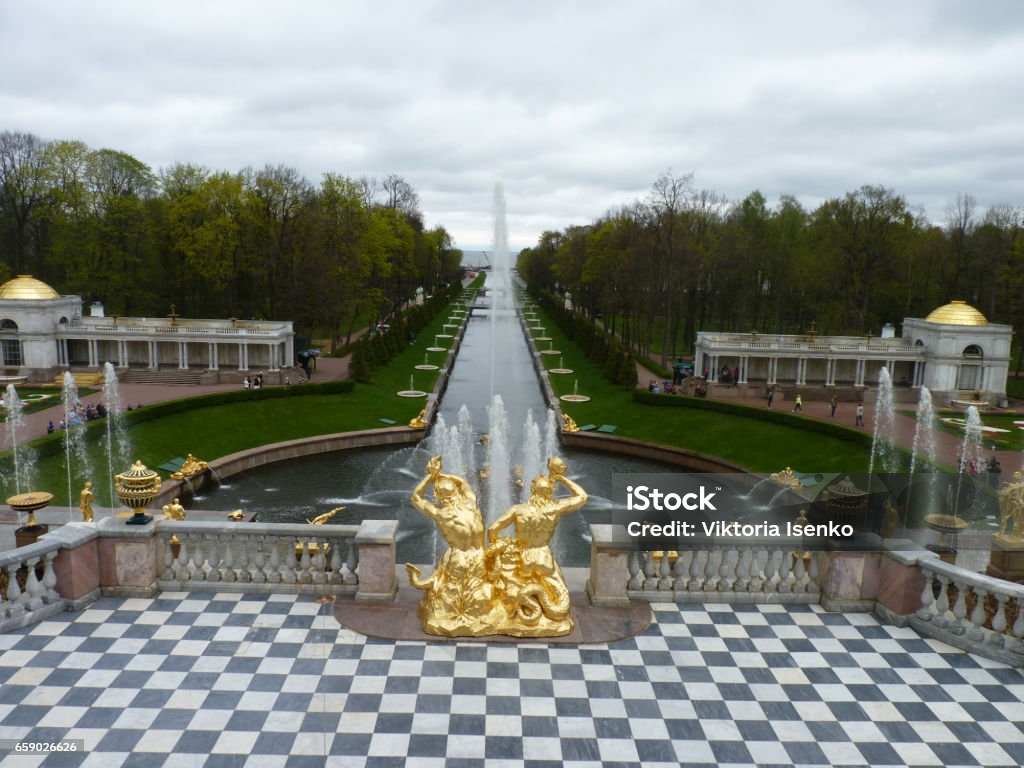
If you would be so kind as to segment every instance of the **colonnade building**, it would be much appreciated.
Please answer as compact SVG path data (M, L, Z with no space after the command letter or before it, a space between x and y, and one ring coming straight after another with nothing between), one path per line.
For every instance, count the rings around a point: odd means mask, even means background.
M919 387L926 386L941 405L981 400L996 406L1005 400L1013 327L989 322L980 311L962 301L955 301L935 309L925 319L905 318L900 337L891 324L883 328L881 337L825 336L812 331L803 335L701 332L697 334L695 368L696 376L706 375L708 387L720 396L734 391L738 394L764 394L768 388L781 387L785 390L850 388L863 389L877 386L882 368L888 369L899 399L916 400ZM914 392L900 398L900 390Z
M64 370L97 371L108 361L123 371L149 372L170 371L193 374L196 383L240 379L252 371L275 373L292 365L295 359L293 323L289 321L190 319L179 317L172 307L168 318L122 317L105 316L102 306L94 303L88 316L83 315L81 296L62 296L46 283L24 274L0 286L0 367L6 380L51 381Z

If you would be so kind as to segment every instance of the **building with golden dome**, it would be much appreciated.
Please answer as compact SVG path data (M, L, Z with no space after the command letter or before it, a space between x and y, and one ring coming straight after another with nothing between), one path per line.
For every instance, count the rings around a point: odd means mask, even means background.
M49 285L29 275L21 275L0 286L0 378L5 380L50 381L65 370L97 371L108 361L123 371L156 372L171 370L192 374L193 379L209 383L243 378L249 371L276 372L294 362L294 333L291 321L196 320L179 317L173 307L167 318L107 317L100 303L92 303L88 317L84 315L82 297L71 295L62 296Z
M869 389L877 385L884 366L896 386L897 399L915 400L921 386L929 388L938 404L954 401L982 400L994 405L1005 400L1013 327L992 323L976 308L958 299L935 309L924 318L905 318L899 337L891 323L883 327L881 337L823 336L812 329L804 335L702 332L697 335L695 368L698 376L706 371L708 386L717 396L763 394L768 387Z

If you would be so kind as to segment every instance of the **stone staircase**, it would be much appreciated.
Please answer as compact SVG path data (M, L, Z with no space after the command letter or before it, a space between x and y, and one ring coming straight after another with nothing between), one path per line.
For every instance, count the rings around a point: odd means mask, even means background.
M101 372L70 372L78 387L92 387L101 386L104 382L104 374ZM61 373L54 377L54 384L59 387L64 385L64 374Z
M119 382L124 383L131 383L177 385L199 385L203 371L195 370L164 369L152 370L141 368L131 368L119 374Z

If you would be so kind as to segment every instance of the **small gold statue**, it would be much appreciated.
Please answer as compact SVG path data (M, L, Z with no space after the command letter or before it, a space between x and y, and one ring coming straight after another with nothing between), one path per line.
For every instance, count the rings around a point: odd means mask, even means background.
M178 498L174 498L171 504L162 506L162 511L165 519L182 521L186 519L186 511L180 503Z
M882 524L882 529L881 534L883 538L891 538L894 534L899 522L899 513L898 509L893 503L891 499L884 499L883 504L884 514Z
M803 490L804 486L796 477L790 467L786 467L784 471L770 474L769 478L771 481L781 486L787 487L795 491Z
M171 473L170 478L176 480L181 480L199 474L208 468L207 462L199 460L192 454L188 453L185 461L177 472Z
M575 433L581 431L576 423L569 414L562 412L563 424L563 431L569 433Z
M471 486L461 477L441 473L441 457L431 458L426 475L413 491L411 502L416 509L434 521L450 548L440 557L430 578L422 579L418 567L406 564L411 584L425 593L418 609L425 633L452 636L480 636L502 634L529 638L568 635L573 628L568 587L549 547L560 517L583 506L589 498L584 490L566 477L565 463L556 457L548 460L549 473L533 479L529 501L511 507L485 531L491 542L486 548L483 518ZM573 495L560 499L553 498L556 486L561 483ZM500 531L514 524L515 538L497 536ZM429 501L424 494L432 484L436 503Z
M1006 539L1019 542L1024 540L1024 470L1018 470L1012 476L1011 481L1003 484L997 492L997 496L1001 512L1001 525L997 535Z
M311 520L307 520L307 523L314 525L323 525L333 518L340 512L345 510L346 506L340 506L333 509L326 513L320 515Z
M91 481L87 481L84 486L80 494L80 509L83 521L88 522L93 522L94 518L92 506L94 495Z
M429 426L426 420L427 416L427 409L423 408L420 413L409 422L409 427L415 429L425 429Z
M236 522L244 520L244 513L242 509L237 509L228 514L228 519Z

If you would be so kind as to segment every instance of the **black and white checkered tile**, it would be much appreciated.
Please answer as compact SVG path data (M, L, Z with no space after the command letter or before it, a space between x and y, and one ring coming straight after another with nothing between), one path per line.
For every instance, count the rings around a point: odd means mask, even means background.
M84 738L86 752L44 756L5 756L2 765L174 768L257 768L507 766L516 768L709 765L1023 765L1024 759L1024 674L918 636L911 630L879 625L871 616L826 614L817 607L654 606L656 619L644 636L608 645L572 646L376 641L339 628L330 610L307 597L165 594L156 599L103 599L81 613L65 615L0 637L0 738L42 742Z

